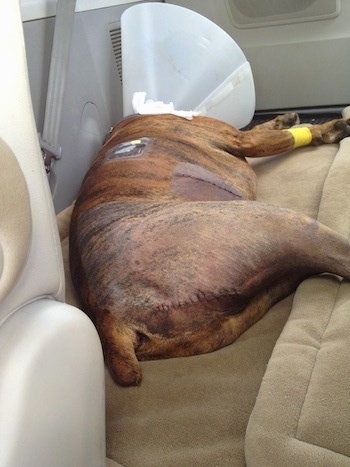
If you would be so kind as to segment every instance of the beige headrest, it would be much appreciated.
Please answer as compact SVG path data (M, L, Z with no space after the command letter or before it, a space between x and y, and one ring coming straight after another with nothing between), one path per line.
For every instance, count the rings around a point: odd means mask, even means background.
M16 282L25 264L30 246L32 226L31 221L31 211L28 191L24 176L14 154L4 141L0 137L0 159L1 163L0 178L0 302L3 300Z

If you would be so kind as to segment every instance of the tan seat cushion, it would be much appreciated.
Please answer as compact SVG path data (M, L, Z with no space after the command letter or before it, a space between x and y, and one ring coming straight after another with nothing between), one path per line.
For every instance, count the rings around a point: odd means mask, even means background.
M295 295L290 317L275 347L268 365L248 427L246 441L246 456L248 466L262 466L280 465L297 466L350 466L350 368L349 359L350 337L350 284L329 274L305 280L298 289ZM350 138L341 143L341 147L329 169L321 191L317 217L321 221L349 238L350 230Z
M0 137L0 159L1 163L0 174L0 187L1 191L0 200L0 302L4 299L16 282L24 267L27 257L31 240L32 229L30 201L26 182L21 169L15 156L7 144Z

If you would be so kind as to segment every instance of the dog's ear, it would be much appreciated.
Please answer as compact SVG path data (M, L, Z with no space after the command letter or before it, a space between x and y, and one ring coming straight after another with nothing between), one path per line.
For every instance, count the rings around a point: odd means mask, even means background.
M175 166L172 176L170 188L171 193L184 199L194 201L225 201L242 199L241 193L239 191L236 187L216 174L196 164L188 163L180 163Z
M135 353L135 346L137 342L137 337L136 332L126 325L119 321L111 314L107 314L97 322L97 326L102 343L105 358L107 366L114 381L121 386L136 386L140 384L142 380L142 373L141 368Z

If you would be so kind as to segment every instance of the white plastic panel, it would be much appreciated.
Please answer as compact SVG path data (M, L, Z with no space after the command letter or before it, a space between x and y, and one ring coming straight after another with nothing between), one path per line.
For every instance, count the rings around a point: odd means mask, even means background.
M50 177L50 181L56 212L60 211L72 203L76 196L84 176L111 126L122 118L122 87L109 33L110 28L119 23L121 13L125 7L121 6L76 13L71 48L58 140L59 145L62 149L62 158L54 164Z
M37 19L47 18L56 15L56 6L57 0L20 0L21 5L22 19L24 21L29 21ZM77 0L76 5L76 11L85 11L119 5L133 3L129 0ZM133 0L134 3L143 0Z
M62 149L62 158L54 164L50 177L50 185L57 213L69 205L75 198L85 173L101 145L106 134L115 123L122 118L122 82L121 57L118 57L118 44L114 43L120 30L120 19L122 12L132 3L113 1L115 6L98 8L110 4L112 0L100 0L92 1L78 0L77 7L84 5L85 11L76 11L62 114L59 132L59 145ZM53 37L54 17L23 22L31 90L38 133L42 132L45 107L46 92L49 72L51 46ZM47 6L53 3L48 0Z
M299 0L295 1L285 0L227 0L228 10L232 12L231 17L234 25L241 28L268 26L279 24L295 23L309 21L334 18L340 13L340 0Z
M29 194L32 218L32 237L26 262L18 279L4 299L0 304L0 321L6 318L16 308L38 296L51 296L63 301L64 295L64 274L58 232L46 176L43 167L31 103L28 81L19 5L16 1L0 1L0 60L3 66L0 76L0 131L1 137L11 149L15 155L23 173Z
M105 465L105 413L104 366L100 341L93 325L84 313L70 305L43 299L32 303L19 310L0 327L0 434L0 467L36 467L40 466L57 467L101 467Z
M206 16L219 25L234 38L245 54L252 67L257 96L257 110L289 108L297 108L321 106L345 105L349 103L350 89L349 75L350 71L350 64L348 52L350 48L350 2L345 0L334 3L333 0L324 5L324 0L315 0L304 12L304 16L300 11L287 21L256 25L252 28L237 27L238 18L233 18L233 0L218 0L214 2L202 0L171 0L172 3L190 8ZM329 15L329 19L316 19L317 13L324 11L324 6L331 8L335 13ZM270 18L282 20L272 13ZM309 13L312 6L314 14ZM277 12L281 15L281 6Z

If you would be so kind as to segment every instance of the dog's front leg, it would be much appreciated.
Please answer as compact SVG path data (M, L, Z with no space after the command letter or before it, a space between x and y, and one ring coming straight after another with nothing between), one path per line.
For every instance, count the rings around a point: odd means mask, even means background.
M296 113L288 113L279 115L273 119L256 125L249 131L258 131L275 130L279 130L291 128L291 127L300 123L299 115Z
M312 144L316 145L338 143L346 137L350 136L350 119L337 119L325 123L320 125L314 125L310 127L310 129L312 136Z
M319 125L291 128L285 129L281 131L277 130L267 130L262 127L260 132L258 129L247 131L242 139L241 146L241 153L246 157L256 158L279 154L290 151L301 146L316 145L335 143L339 143L341 140L350 135L350 119L338 119Z

